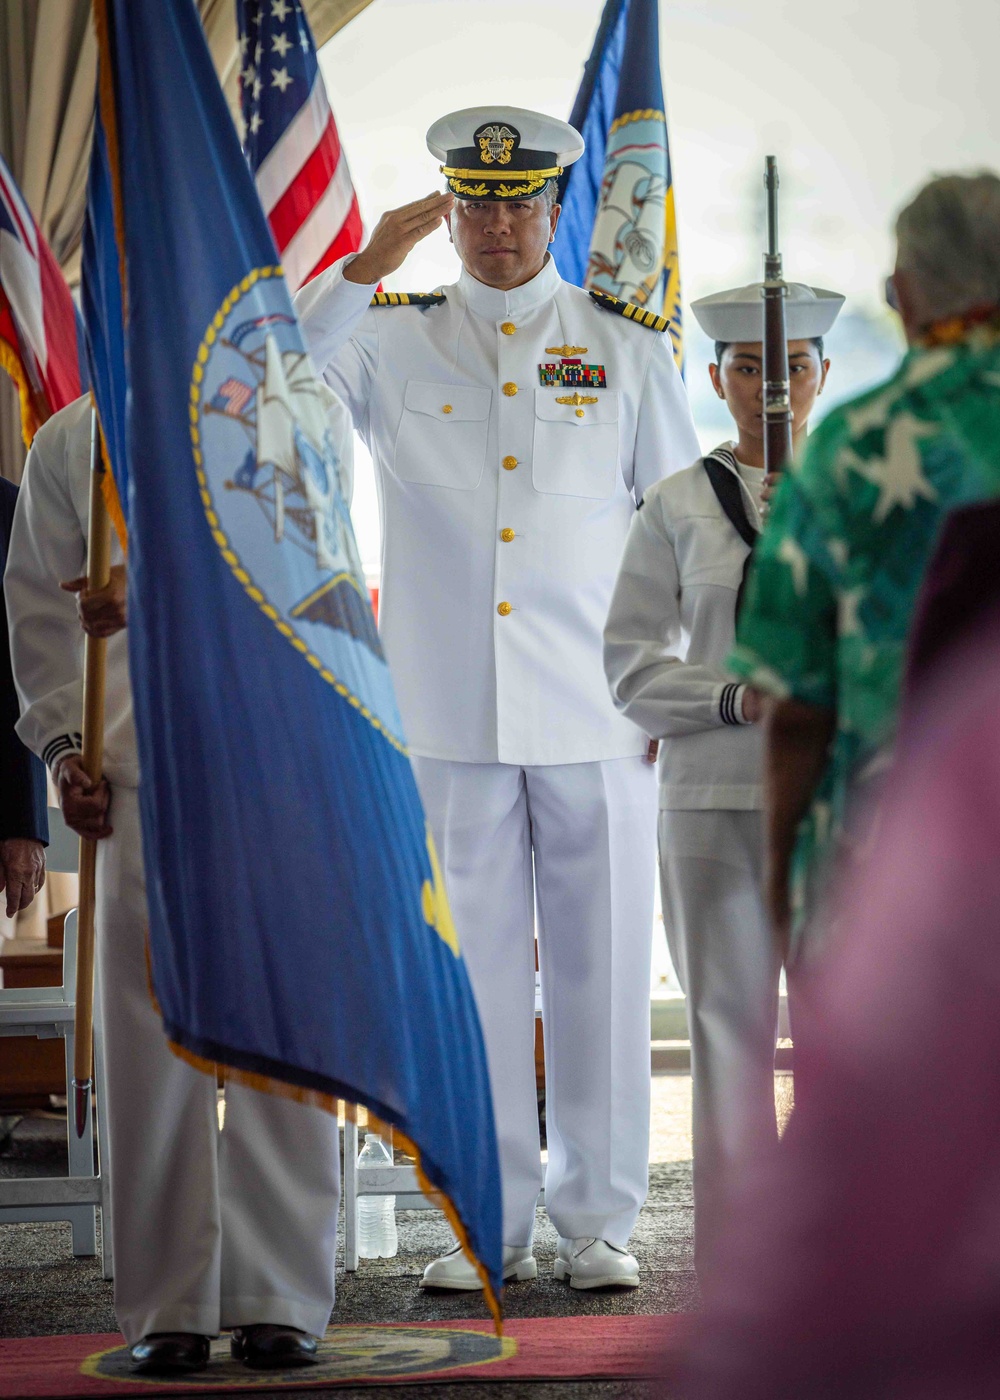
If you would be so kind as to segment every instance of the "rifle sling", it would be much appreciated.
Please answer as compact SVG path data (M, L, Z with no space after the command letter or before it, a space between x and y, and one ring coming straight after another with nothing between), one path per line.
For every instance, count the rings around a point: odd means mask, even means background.
M735 613L738 617L755 544L759 533L752 524L747 514L743 487L736 470L735 459L727 452L724 459L721 453L710 454L703 459L703 465L717 499L725 515L749 549L744 565L742 578L737 592ZM733 463L732 469L726 465L727 460Z

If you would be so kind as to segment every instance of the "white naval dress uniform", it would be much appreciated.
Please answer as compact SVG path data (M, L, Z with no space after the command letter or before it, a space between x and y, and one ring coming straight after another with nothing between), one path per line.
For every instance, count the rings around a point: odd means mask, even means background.
M322 1336L332 1308L339 1181L337 1121L323 1111L233 1084L227 1086L224 1130L219 1132L214 1080L171 1054L149 994L145 941L147 918L138 806L139 771L129 683L126 633L122 630L108 640L105 769L112 791L110 819L115 832L98 844L96 913L97 959L107 1061L116 1314L129 1345L153 1331L216 1335L220 1329L268 1321ZM10 625L13 668L22 706L19 737L49 763L81 747L83 638L73 597L57 585L84 572L89 504L90 403L82 398L53 417L35 436L19 497L4 583ZM115 540L113 563L123 558Z
M299 291L295 305L314 361L347 404L375 462L383 526L381 630L428 819L442 857L454 917L477 1000L489 1059L502 1169L505 1244L530 1245L541 1173L533 1057L533 947L537 914L545 1034L548 1144L546 1207L561 1236L625 1244L648 1189L649 983L655 790L641 730L614 712L601 668L601 635L618 563L638 496L660 476L689 462L697 449L687 401L666 337L598 308L586 293L562 281L550 257L534 280L505 293L464 272L439 305L368 309L373 288L350 283L339 263ZM606 369L607 388L580 392L595 403L559 404L567 389L540 386L539 366L568 344Z
M693 1083L693 1134L696 1262L703 1268L742 1154L776 1135L773 1071L780 967L763 900L762 752L760 731L742 721L743 686L730 682L723 663L734 641L736 599L749 549L724 513L701 460L648 491L629 534L605 632L605 666L617 707L661 742L659 762L659 840L662 904L671 955L687 1000ZM741 480L747 519L757 530L763 472L730 460L726 465Z

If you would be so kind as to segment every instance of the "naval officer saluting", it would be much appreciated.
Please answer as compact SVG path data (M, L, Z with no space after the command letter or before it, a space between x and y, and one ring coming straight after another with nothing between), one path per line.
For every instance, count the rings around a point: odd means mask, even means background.
M449 190L383 216L364 251L335 265L301 289L295 304L314 362L349 407L376 464L383 523L381 626L428 820L441 855L456 925L477 999L489 1060L502 1170L505 1278L534 1278L532 1239L536 1199L542 1182L533 1060L534 938L537 919L545 1036L548 1148L546 1206L560 1237L555 1275L581 1287L638 1284L638 1268L626 1245L647 1190L649 1095L649 979L653 902L656 792L643 732L614 710L602 670L602 631L629 524L645 489L699 455L690 412L662 318L563 283L548 249L558 221L556 178L584 150L581 135L562 121L508 106L454 112L433 125L427 138ZM444 217L463 267L458 282L429 295L372 294ZM427 1266L423 1286L478 1289L478 1278L458 1249Z

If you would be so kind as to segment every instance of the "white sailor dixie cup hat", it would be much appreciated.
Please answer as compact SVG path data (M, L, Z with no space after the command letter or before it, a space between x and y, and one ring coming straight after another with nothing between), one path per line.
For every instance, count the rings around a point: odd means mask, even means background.
M442 162L441 171L446 176L449 189L459 198L473 200L525 200L541 193L550 179L555 179L584 153L583 137L567 123L544 114L509 106L482 106L454 112L436 121L427 132L427 145L432 154Z
M755 283L744 287L720 292L699 299L691 303L691 309L703 330L716 342L762 342L764 335L763 283ZM788 339L810 339L824 335L830 330L845 300L844 296L834 292L797 283L788 283L785 301L786 334Z

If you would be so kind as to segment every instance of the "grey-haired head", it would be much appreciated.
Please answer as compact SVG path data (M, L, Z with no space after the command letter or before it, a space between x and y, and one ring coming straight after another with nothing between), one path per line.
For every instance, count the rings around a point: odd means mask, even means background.
M1000 177L991 171L939 176L929 181L900 213L896 223L897 252L896 281L908 332L944 319L1000 306Z

